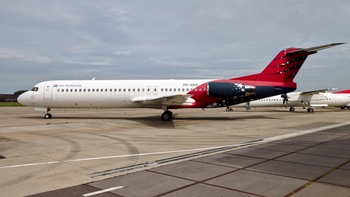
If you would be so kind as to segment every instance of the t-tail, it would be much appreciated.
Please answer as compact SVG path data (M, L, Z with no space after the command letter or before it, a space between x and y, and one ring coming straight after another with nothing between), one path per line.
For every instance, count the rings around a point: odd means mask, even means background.
M279 52L276 56L267 66L261 73L244 76L230 79L230 81L236 84L242 84L246 87L253 87L254 91L254 94L243 99L242 98L240 102L259 99L280 94L284 94L296 90L297 84L293 81L295 77L305 61L308 56L317 53L317 51L331 47L343 44L345 43L333 43L331 44L324 45L308 48L288 48L283 50Z
M293 80L297 74L307 57L310 55L317 53L317 51L331 47L343 44L345 43L333 43L331 44L324 45L308 48L288 48L281 51L276 56L267 66L261 73L234 78L230 80L254 81L258 81L290 83L294 83Z

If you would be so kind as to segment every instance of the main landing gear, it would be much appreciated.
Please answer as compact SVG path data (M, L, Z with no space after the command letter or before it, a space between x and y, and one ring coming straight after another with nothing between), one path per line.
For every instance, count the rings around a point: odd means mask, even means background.
M167 110L163 112L161 116L161 119L164 121L170 121L172 118L172 112Z
M313 113L314 112L313 108L309 108L308 107L307 112Z
M47 108L47 112L44 117L44 119L51 119L52 117L51 113L49 113L51 109L49 108Z

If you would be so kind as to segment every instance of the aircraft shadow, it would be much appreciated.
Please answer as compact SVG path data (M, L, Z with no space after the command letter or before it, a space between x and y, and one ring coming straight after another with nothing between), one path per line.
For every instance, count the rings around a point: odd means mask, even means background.
M111 117L77 116L67 116L65 115L61 116L57 115L53 117L53 119L62 120L125 120L134 121L151 127L162 128L175 128L175 122L177 125L182 124L189 124L202 121L232 121L258 119L274 119L276 118L267 117L262 115L242 116L226 117L228 116L203 117L199 116L195 117L177 117L177 114L174 114L172 121L162 121L159 115L154 116L150 116L136 117L135 116ZM44 117L39 117L24 117L31 119L39 119Z

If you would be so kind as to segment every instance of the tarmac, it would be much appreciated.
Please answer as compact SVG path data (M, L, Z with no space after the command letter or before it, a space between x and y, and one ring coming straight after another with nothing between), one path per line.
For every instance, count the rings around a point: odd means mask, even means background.
M315 108L315 113L309 113L299 107L294 113L285 108L258 108L247 112L242 109L236 109L232 112L226 112L225 108L213 109L183 109L174 111L174 121L166 122L160 120L161 110L147 109L72 109L52 111L53 119L43 119L43 114L28 107L0 107L0 170L1 174L0 185L1 196L159 196L345 196L350 197L350 110Z

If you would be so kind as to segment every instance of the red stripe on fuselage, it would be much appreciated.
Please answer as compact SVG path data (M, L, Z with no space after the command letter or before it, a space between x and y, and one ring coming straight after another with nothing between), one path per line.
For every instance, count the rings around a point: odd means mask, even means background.
M331 93L333 94L350 94L350 89L348 90L344 90L336 92Z

